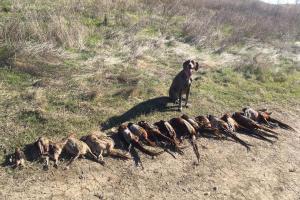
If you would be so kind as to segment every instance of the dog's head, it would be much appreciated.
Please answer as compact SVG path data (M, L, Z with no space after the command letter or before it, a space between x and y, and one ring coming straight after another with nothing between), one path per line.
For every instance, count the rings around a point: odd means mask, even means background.
M187 76L190 77L192 75L192 71L195 70L196 72L199 68L199 66L198 62L196 62L193 60L188 60L183 63L183 68Z

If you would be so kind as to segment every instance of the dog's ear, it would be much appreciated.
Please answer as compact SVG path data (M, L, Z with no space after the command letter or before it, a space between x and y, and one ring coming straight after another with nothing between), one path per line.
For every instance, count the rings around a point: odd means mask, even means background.
M190 62L190 60L186 60L183 64L183 69L187 69L186 68Z
M199 67L199 63L197 62L195 62L195 68L194 66L195 71L198 71Z

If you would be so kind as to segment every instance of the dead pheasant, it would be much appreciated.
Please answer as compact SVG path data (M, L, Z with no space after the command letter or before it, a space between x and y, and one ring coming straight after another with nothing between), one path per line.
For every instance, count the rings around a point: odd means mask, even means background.
M123 124L119 126L118 131L122 136L127 144L129 145L129 152L132 146L138 149L144 153L153 157L161 154L165 151L157 152L155 152L145 149L142 145L139 140L139 137L133 134L126 124Z
M166 149L164 144L164 146L160 145L163 144L158 141L163 141L167 143L172 145L173 147L174 145L176 150L176 142L174 140L167 136L161 133L157 126L153 125L151 125L148 123L144 121L141 121L137 124L146 130L149 136L150 137L154 138L157 142L157 146L158 145L165 149L164 150L170 154L175 158L176 158L167 148Z
M232 114L232 118L239 124L248 129L252 130L256 129L260 130L259 129L270 132L271 133L278 135L278 133L268 128L261 125L260 125L251 119L246 117L242 115L243 114L239 112L235 112Z
M154 146L152 147L156 146L155 142L154 142L149 139L147 131L145 129L138 125L130 122L129 124L128 122L128 127L133 134L139 137L139 141L140 140L147 144L147 145Z
M179 142L180 143L177 138L176 133L172 126L171 126L169 122L161 120L161 121L154 123L154 125L158 127L159 131L164 135L169 138L171 138L172 142L174 145L175 151L179 153L180 154L184 154L184 153L181 149L184 147L179 146Z
M231 137L232 138L236 141L238 142L245 147L249 152L251 145L247 143L235 135L235 133L234 133L226 122L212 115L209 115L208 119L210 120L212 128L218 129L219 131L227 136Z
M176 132L176 135L180 137L181 139L181 140L186 137L188 137L189 138L193 148L195 154L197 158L198 163L200 163L200 155L197 143L196 142L196 131L192 125L184 119L182 118L172 118L170 121L171 126L173 127Z
M211 124L208 118L202 115L195 117L195 120L198 124L200 129L209 128L211 128Z
M211 137L212 137L211 135L213 135L214 138L220 139L223 138L222 134L220 134L219 130L214 128L212 128L211 124L208 118L204 116L200 115L200 116L195 117L195 120L199 126L199 134L204 135L204 133L208 133L210 138Z
M273 141L265 137L266 135L278 139L278 137L267 133L255 132L257 131L251 130L246 128L241 125L240 125L232 118L230 114L226 113L221 118L221 120L225 121L228 125L231 131L234 132L242 131L247 133L259 139L261 139L267 141L271 143L273 143Z
M276 124L280 127L284 129L289 130L296 132L297 131L290 126L278 120L271 117L272 112L267 112L267 110L265 109L259 110L257 111L251 108L243 108L244 115L249 118L259 123L263 123L271 127L273 126L269 123Z
M200 128L199 124L195 121L196 120L192 118L185 114L184 114L180 117L182 118L190 123L197 132L198 132Z
M176 132L175 131L169 122L161 120L159 122L155 122L154 125L156 125L158 127L162 134L164 134L168 137L169 137L174 140L174 141L178 146L179 142L177 138Z

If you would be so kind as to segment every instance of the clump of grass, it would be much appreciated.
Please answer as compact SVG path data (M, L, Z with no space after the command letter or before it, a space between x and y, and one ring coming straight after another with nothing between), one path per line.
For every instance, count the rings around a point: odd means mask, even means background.
M32 80L32 76L31 76L28 74L27 74L13 70L2 68L0 68L0 80L5 84L8 86L15 86L22 88L22 86L28 86L28 81Z
M26 111L22 111L19 116L19 120L26 123L45 123L46 121L47 120L43 117L41 112L36 110L26 110L28 111L24 110Z
M263 81L258 80L254 77L245 79L243 73L237 71L233 68L227 68L212 72L211 72L206 75L202 81L197 82L196 87L200 93L197 94L197 96L203 98L203 96L216 105L224 106L232 108L239 108L242 106L247 105L251 102L253 104L257 104L263 102L267 103L278 102L292 102L297 100L300 95L300 91L299 87L295 86L297 79L300 75L299 73L291 75L285 75L285 79L278 81L273 80Z

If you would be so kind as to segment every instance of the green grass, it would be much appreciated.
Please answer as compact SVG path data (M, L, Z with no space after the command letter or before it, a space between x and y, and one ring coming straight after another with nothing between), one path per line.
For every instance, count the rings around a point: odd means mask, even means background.
M203 91L199 95L203 95L207 98L211 98L217 105L226 106L232 108L236 108L244 106L250 104L258 104L261 102L268 104L272 104L272 102L281 102L283 103L295 101L300 98L300 88L296 84L300 76L300 73L298 72L292 75L286 75L286 79L282 81L260 81L254 78L245 79L244 75L240 73L235 71L231 68L227 68L216 72L209 73L202 83L201 81L194 87L199 87L199 91Z
M102 76L84 76L84 70L79 71L75 68L71 68L67 77L63 78L61 85L56 85L55 81L44 88L40 89L32 87L32 77L28 74L5 69L0 70L1 88L4 94L0 101L0 113L8 112L10 117L0 116L0 124L11 123L11 127L7 127L6 131L2 133L2 138L8 138L2 144L10 151L16 146L20 146L34 141L38 136L42 135L57 139L63 137L71 132L75 132L79 136L87 133L105 124L113 128L123 121L121 116L129 111L132 112L125 119L130 121L147 120L154 122L161 119L168 119L181 114L177 112L165 110L153 102L145 103L150 99L166 95L171 82L159 78L154 74L149 73L147 68L138 68L134 66L116 65L112 66L103 66L104 70ZM251 77L245 77L244 70L237 70L233 67L227 67L217 70L213 69L204 74L200 75L200 79L194 80L190 100L193 106L191 109L184 109L185 112L191 115L207 114L209 113L216 114L240 108L247 105L275 104L287 106L300 100L300 88L296 86L300 76L300 72L295 69L290 72L293 63L288 63L284 61L281 66L272 66L267 73L271 78L262 81L255 76L261 72L253 70ZM159 72L164 65L156 67L156 62L148 64L153 70ZM170 68L170 72L165 76L172 77L180 68ZM80 56L76 62L83 62L87 59ZM79 74L83 77L80 79L72 78ZM41 90L39 98L36 94L37 90ZM285 78L278 78L281 73ZM29 96L24 99L21 94ZM90 91L93 97L88 96ZM176 61L168 61L171 63ZM28 95L33 92L33 95ZM104 74L111 74L110 76Z
M0 81L6 85L6 86L17 87L21 88L25 86L28 86L29 83L32 79L32 77L28 74L7 69L4 68L0 68Z

